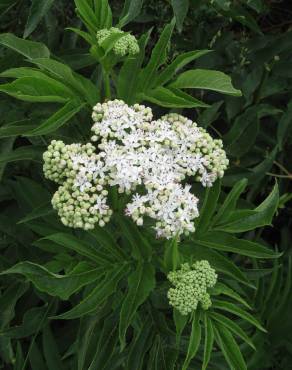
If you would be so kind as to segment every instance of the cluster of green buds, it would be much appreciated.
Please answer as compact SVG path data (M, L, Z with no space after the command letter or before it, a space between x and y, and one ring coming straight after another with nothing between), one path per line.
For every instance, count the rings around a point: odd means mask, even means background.
M98 44L99 45L109 37L113 35L120 35L121 37L117 39L112 49L114 54L118 56L123 57L127 55L134 55L138 53L139 53L139 47L138 43L136 39L132 34L126 33L118 28L114 27L109 28L111 29L102 29L98 31L96 35Z
M82 228L86 230L93 229L95 225L104 226L110 219L112 211L106 203L108 191L104 187L106 184L106 179L104 171L104 164L100 155L96 154L94 146L90 143L84 145L78 144L65 145L62 141L53 140L48 147L47 151L43 154L44 164L43 168L45 177L61 185L52 198L52 205L57 211L64 225L75 228Z
M168 294L169 303L183 315L186 315L196 310L199 302L201 303L201 307L206 310L210 307L212 303L207 289L214 287L217 281L217 275L215 271L206 260L202 260L196 262L190 266L189 263L182 264L180 270L173 271L168 274L168 279L175 287L169 289Z

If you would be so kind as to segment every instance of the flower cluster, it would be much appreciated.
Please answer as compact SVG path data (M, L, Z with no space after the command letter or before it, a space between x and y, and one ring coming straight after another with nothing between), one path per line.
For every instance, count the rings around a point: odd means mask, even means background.
M136 39L133 35L126 33L119 29L119 28L112 27L109 29L103 29L98 31L96 35L98 44L101 45L103 41L104 41L109 37L112 35L120 35L121 37L117 39L113 47L113 51L115 55L122 57L128 55L126 54L133 55L139 53L139 47L138 43Z
M217 281L217 275L215 271L206 260L196 261L191 267L188 263L182 264L180 270L175 271L168 273L168 279L174 286L174 288L170 288L168 292L168 297L170 305L177 309L182 315L186 315L195 310L200 302L203 309L206 310L212 305L209 293L207 291L208 288L214 287Z
M228 164L221 140L214 140L207 132L185 117L174 113L166 115L157 120L153 120L152 112L150 108L137 104L129 106L119 99L101 104L99 102L93 109L92 144L81 145L77 144L68 145L53 141L44 155L44 172L46 177L60 184L65 183L53 197L54 206L58 211L64 223L76 227L91 228L98 221L100 225L108 220L111 211L106 208L106 191L103 186L116 186L119 192L130 194L136 191L131 200L127 205L125 211L138 225L142 225L145 217L151 217L155 222L155 229L158 237L172 238L176 235L187 234L194 231L194 220L198 215L198 198L191 193L191 186L184 183L188 177L193 176L205 186L211 186L216 179L222 177ZM96 201L101 202L102 195L102 209L108 211L100 215L100 206L96 206ZM78 208L78 218L74 213ZM81 211L85 205L86 211Z
M52 198L52 206L57 210L63 224L74 228L93 229L96 223L102 226L109 221L112 212L106 203L107 190L103 188L106 183L104 169L104 164L100 156L94 153L95 147L90 143L85 145L77 144L66 145L61 141L53 140L46 151L43 156L44 162L44 173L47 178L60 184L62 184Z

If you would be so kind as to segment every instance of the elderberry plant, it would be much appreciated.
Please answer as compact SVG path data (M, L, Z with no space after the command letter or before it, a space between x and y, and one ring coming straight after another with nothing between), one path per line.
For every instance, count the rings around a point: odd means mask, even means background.
M22 279L13 292L16 302L29 289L23 278L32 283L32 305L24 315L21 326L3 327L0 332L4 344L22 358L22 350L13 340L33 335L24 365L32 352L38 354L39 335L42 331L43 341L53 341L50 327L52 320L63 320L65 328L70 328L70 344L58 361L66 369L138 369L158 369L163 358L162 368L166 370L201 368L219 369L247 369L245 354L247 346L254 350L253 339L266 330L254 310L253 293L256 288L253 276L269 269L267 259L275 259L280 255L263 244L259 234L254 236L253 230L271 223L279 203L278 184L258 207L240 198L248 184L247 179L240 179L230 190L220 186L229 162L221 139L195 123L194 113L209 106L198 92L206 91L240 97L240 91L234 88L229 76L219 71L194 68L196 59L208 54L210 50L190 51L171 58L171 38L175 25L175 19L165 26L150 53L151 31L136 36L123 30L137 15L137 7L127 0L120 18L114 17L107 1L75 0L76 10L85 28L69 28L88 43L90 73L77 73L60 58L55 58L44 44L21 39L11 34L0 34L0 43L26 57L26 66L5 70L0 76L14 81L0 84L0 91L26 102L54 104L55 112L40 124L22 128L28 144L14 150L12 158L41 161L45 180L38 166L38 181L19 180L18 187L29 196L17 199L23 211L18 221L20 230L24 224L30 240L28 260L16 259L0 273L7 279L17 273Z

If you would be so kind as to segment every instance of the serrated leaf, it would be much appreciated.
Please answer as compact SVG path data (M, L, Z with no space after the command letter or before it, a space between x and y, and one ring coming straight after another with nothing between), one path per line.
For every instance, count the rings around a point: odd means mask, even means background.
M178 55L171 63L162 70L160 74L156 77L154 86L161 86L163 85L171 79L178 71L191 62L200 57L212 51L213 50L195 50Z
M29 59L39 58L42 57L49 58L50 54L50 53L48 49L44 44L37 42L30 41L21 39L10 33L5 33L0 35L0 44L9 48L15 51Z
M227 328L235 335L239 337L246 342L249 346L255 350L256 349L254 345L251 340L241 328L234 320L232 320L225 316L215 312L211 312L210 315L211 318L219 322Z
M81 110L85 105L85 103L80 103L79 101L69 100L65 105L37 127L31 131L24 134L24 136L33 136L46 135L51 133L57 130L65 124Z
M201 340L201 333L200 318L200 314L197 309L197 311L194 311L193 316L191 333L189 341L188 349L186 358L183 365L182 370L187 370L189 366L190 362L195 356L198 350Z
M217 343L221 349L226 360L230 367L230 368L238 370L247 370L245 362L240 350L231 333L223 326L216 322L216 326L214 328L215 334L215 338Z
M217 227L216 229L231 233L239 233L255 229L262 226L271 225L272 220L275 213L278 207L279 199L279 192L277 182L272 191L266 199L257 207L250 213L246 211L236 211L239 213L239 217L236 217L236 212L231 213L231 217L227 219L224 223Z
M53 296L57 296L64 300L68 300L71 295L82 287L95 281L106 270L102 267L92 269L88 264L81 262L68 274L62 275L53 273L43 266L27 261L23 261L8 269L0 273L0 275L13 274L20 274L24 276L36 286L36 288Z
M229 234L219 231L212 231L194 239L195 243L203 246L227 252L231 252L250 257L257 258L278 258L281 254L275 252L255 242L247 240L235 238L235 237Z
M181 336L184 329L189 319L188 315L182 315L178 310L174 309L173 310L173 319L175 324L176 330L176 345L179 346Z
M48 77L44 78L34 77L22 77L10 83L0 85L0 91L5 93L18 99L31 102L53 102L64 103L73 98L75 94L63 84L55 80Z
M170 87L177 88L184 88L205 89L214 91L230 95L237 96L241 96L241 92L233 87L231 80L231 78L222 72L211 70L196 69L187 71L179 75L175 81L169 84Z
M55 212L53 210L50 202L47 202L33 209L33 211L28 214L18 222L18 224L25 223L38 218L46 216Z
M193 256L197 259L204 259L208 260L213 267L218 271L223 273L238 281L243 284L252 288L256 288L250 283L245 274L241 271L231 259L226 257L222 254L212 249L207 248L204 246L199 246L194 243L190 245L188 244L183 244L181 250L186 253L189 257Z
M146 67L140 72L139 79L139 85L138 89L140 93L147 92L152 86L157 71L160 65L161 65L165 62L166 54L166 50L174 28L175 23L174 19L171 23L166 25L158 41L152 51L150 59Z
M151 90L144 94L140 94L139 98L143 100L149 101L153 103L163 107L174 108L186 108L203 107L207 107L208 105L201 101L190 96L186 95L182 97L179 93L179 90L175 89L170 89L163 87L156 87L155 89Z
M212 217L216 209L221 189L221 181L217 180L214 185L210 188L207 188L205 192L204 201L202 206L200 210L200 215L196 224L196 232L200 235L208 230Z
M164 256L164 266L166 271L173 271L177 269L180 264L180 256L178 248L178 237L175 237L169 241L166 242Z
M94 262L102 266L106 266L106 265L111 263L111 260L106 259L105 255L100 253L97 248L88 243L77 238L72 235L64 233L54 233L56 234L49 235L40 240L50 240L68 249L88 258Z
M107 0L94 0L94 3L95 13L98 23L99 29L108 28L112 27L112 13L111 9Z
M151 259L152 253L152 247L148 241L141 233L136 225L131 221L120 215L116 214L114 216L118 223L123 236L127 240L130 245L132 249L132 255L136 260L144 259L148 261Z
M215 216L212 221L213 225L214 224L223 222L220 220L223 220L227 218L230 213L231 212L235 209L237 202L240 196L245 189L247 185L248 181L247 179L242 179L235 184L230 192L227 196L224 202Z
M94 311L97 311L106 300L111 295L115 292L117 285L121 279L125 276L128 270L127 266L123 263L120 267L108 272L106 275L96 286L80 303L75 306L70 310L53 318L58 319L62 319L69 320L78 318L89 314Z
M204 313L204 330L205 334L204 347L204 352L203 359L202 370L206 370L210 360L213 347L214 343L214 331L212 322L209 317L207 313Z
M183 23L188 11L189 7L189 0L171 0L171 4L173 9L176 20L176 25L179 32L181 32L182 31Z
M128 291L122 305L120 314L119 331L119 336L122 348L124 348L126 344L125 339L126 332L128 328L131 324L133 318L137 310L142 303L146 300L148 296L155 287L155 271L152 265L145 263L139 263L135 271L131 273L128 279Z
M43 352L48 370L63 370L64 368L62 364L62 360L61 357L59 353L58 346L54 338L51 330L49 326L47 325L44 329L42 335Z
M213 308L223 310L231 313L247 321L256 327L260 330L264 332L266 332L266 331L254 316L232 303L225 301L220 301L214 300L214 302L212 305Z
M0 155L0 164L1 164L18 161L27 160L39 162L42 162L42 156L44 149L44 148L36 146L29 145L29 146L20 147L14 150Z
M35 30L37 26L41 21L42 19L49 11L54 2L54 0L32 0L27 21L24 32L23 37L26 38Z
M141 10L143 4L143 0L125 0L123 10L121 14L120 19L118 24L119 28L122 28L129 23L135 19L139 14Z
M48 312L48 305L46 304L41 307L36 307L29 310L24 314L23 321L21 325L8 328L0 331L0 336L4 336L10 338L18 339L19 338L24 338L30 336L41 329L41 326L45 324L45 320Z
M210 293L213 295L225 295L230 297L231 298L232 298L245 306L246 308L251 309L250 305L236 292L232 289L224 284L219 282L218 281L214 287L210 289Z
M120 71L118 78L117 91L118 97L124 100L128 104L134 104L136 99L137 81L140 70L144 57L145 52L145 48L149 39L150 31L147 33L142 35L138 42L140 50L138 54L133 57L128 57L125 61Z

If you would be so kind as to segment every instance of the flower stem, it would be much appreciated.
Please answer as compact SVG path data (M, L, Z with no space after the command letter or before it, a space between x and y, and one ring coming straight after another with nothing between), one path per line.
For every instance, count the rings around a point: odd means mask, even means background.
M103 66L102 69L103 76L104 88L105 99L107 100L111 100L111 96L110 81L109 73Z

